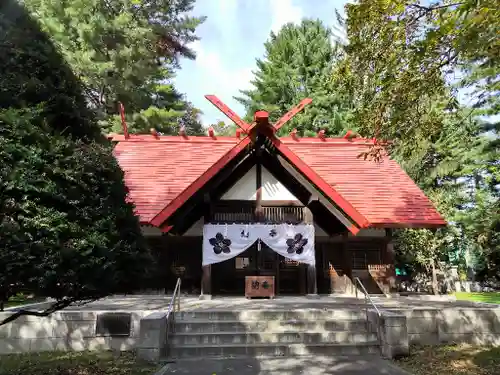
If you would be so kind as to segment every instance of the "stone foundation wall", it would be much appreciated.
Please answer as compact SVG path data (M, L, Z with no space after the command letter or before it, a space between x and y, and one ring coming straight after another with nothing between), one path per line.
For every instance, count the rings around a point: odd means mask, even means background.
M418 309L401 312L406 316L409 339L411 344L425 344L466 343L482 345L490 344L495 345L500 345L500 308L448 308L440 310Z
M130 334L126 336L96 336L96 328L97 316L105 311L65 311L54 313L48 317L23 316L8 324L0 326L0 354L59 350L63 351L106 350L126 351L134 348L139 338L140 322L141 318L151 313L151 311L121 311L121 313L131 313L131 323ZM13 312L1 312L0 320L7 318Z
M399 310L381 311L380 316L372 308L368 313L368 318L371 330L377 333L382 355L388 358L392 358L408 354L410 344L429 345L437 345L455 343L465 343L477 345L500 345L500 307L498 308L460 308L428 309Z
M408 355L409 353L409 342L407 330L407 323L405 315L396 312L382 311L378 314L374 309L368 310L368 321L370 325L370 330L377 333L381 353L383 357L390 359Z
M167 312L159 311L158 312L154 312L142 318L140 322L140 336L136 347L138 358L152 362L157 362L163 357L167 355L167 348L169 344L168 342L167 331L170 327L167 326L168 314Z

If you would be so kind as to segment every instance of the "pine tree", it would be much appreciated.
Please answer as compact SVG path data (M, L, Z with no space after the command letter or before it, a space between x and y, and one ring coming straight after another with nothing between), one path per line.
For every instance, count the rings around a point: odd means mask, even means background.
M142 132L153 127L161 132L170 133L169 127L176 126L189 106L173 86L172 81L179 57L194 58L196 54L186 46L191 42L197 40L195 29L205 18L190 17L185 14L193 9L194 0L166 0L156 1L114 0L110 1L92 0L24 0L25 5L39 21L44 31L50 35L52 40L60 50L74 72L82 81L86 98L92 107L97 111L101 126L105 132L122 130L115 125L119 122L119 102L123 104L126 109L131 132Z
M256 110L265 110L269 112L271 121L275 121L303 99L310 96L314 102L282 128L281 134L287 134L295 127L300 135L311 135L319 130L324 129L327 135L339 135L350 125L349 103L345 101L341 94L334 92L331 87L332 66L338 57L338 47L331 41L332 32L318 20L303 20L300 25L287 24L276 34L272 32L269 39L265 44L265 58L257 60L257 70L253 81L254 89L241 92L244 96L236 99L246 106L247 116L252 116Z
M59 53L39 26L15 0L0 3L0 133L0 306L12 295L26 290L40 296L54 297L58 301L44 312L19 311L0 323L4 324L24 314L43 316L77 301L86 301L117 293L131 292L147 281L150 256L141 234L137 217L133 214L133 206L125 201L127 192L123 179L123 173L112 153L112 147L101 133L94 116L87 107L78 81Z

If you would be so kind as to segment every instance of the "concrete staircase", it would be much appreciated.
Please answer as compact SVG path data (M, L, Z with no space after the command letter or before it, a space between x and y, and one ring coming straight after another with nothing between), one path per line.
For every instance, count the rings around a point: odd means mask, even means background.
M257 357L296 356L316 354L329 355L362 355L380 353L376 334L367 330L365 309L341 309L331 310L311 309L287 310L204 311L182 312L176 314L174 332L170 334L168 353L169 359L182 358L233 357L246 356Z

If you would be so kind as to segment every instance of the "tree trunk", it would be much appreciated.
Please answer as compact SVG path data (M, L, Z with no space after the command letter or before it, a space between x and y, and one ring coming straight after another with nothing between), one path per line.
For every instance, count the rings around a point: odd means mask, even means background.
M432 291L434 295L438 295L438 288L437 275L435 265L435 261L433 260L431 261L432 277Z

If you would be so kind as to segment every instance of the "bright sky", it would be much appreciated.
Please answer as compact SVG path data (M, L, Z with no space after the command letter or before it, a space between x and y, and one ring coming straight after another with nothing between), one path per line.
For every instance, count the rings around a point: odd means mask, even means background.
M202 122L207 126L220 120L227 120L225 116L214 107L203 96L207 94L215 94L241 117L245 115L243 107L232 98L238 95L240 89L247 89L251 87L252 72L255 68L255 59L264 56L264 43L268 38L271 30L278 31L281 26L289 22L299 23L302 18L318 18L331 27L335 21L335 8L342 13L345 0L197 0L193 15L204 15L208 18L196 31L201 40L193 44L193 48L197 53L197 59L193 61L184 60L175 80L177 89L186 95L188 100L203 111Z

